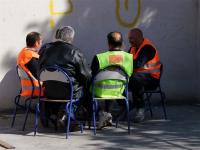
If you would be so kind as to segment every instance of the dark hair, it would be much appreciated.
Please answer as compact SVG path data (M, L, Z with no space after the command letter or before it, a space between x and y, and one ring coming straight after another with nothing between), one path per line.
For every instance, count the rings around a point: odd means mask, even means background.
M137 28L134 28L130 30L130 33L135 34L136 37L139 38L143 38L143 33L141 29Z
M26 39L26 43L27 47L33 47L34 46L36 42L40 40L40 35L41 37L40 33L36 32L29 32L31 33L27 34Z
M110 32L107 36L108 44L113 46L116 47L121 47L123 42L122 34L119 32Z

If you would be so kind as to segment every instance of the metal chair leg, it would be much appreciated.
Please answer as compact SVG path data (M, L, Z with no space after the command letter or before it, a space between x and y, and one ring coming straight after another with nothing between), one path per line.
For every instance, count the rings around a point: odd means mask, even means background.
M96 115L95 117L96 113L96 101L93 100L93 126L94 130L93 128L94 134L95 136L96 134Z
M18 108L19 98L20 100L20 95L17 95L15 98L15 105L16 105L13 115L12 123L11 124L11 128L14 126L16 115Z
M118 128L118 125L120 117L119 115L116 119L116 123L115 127Z
M71 113L72 104L70 101L70 107L68 112L68 105L66 105L66 111L68 118L67 125L66 138L67 140L69 136L69 133L70 129L69 131L70 127Z
M28 116L30 110L32 99L33 98L28 98L26 101L27 104L27 101L30 101L27 108L27 105L26 108L26 114L25 119L22 130L23 132L25 129L25 128Z
M130 124L129 111L129 104L128 100L126 100L126 104L127 112L127 116L128 130L128 134L130 134Z
M153 113L151 105L151 101L150 100L151 94L146 93L147 100L150 112L151 118L153 118Z
M35 124L34 135L35 137L37 132L38 126L38 115L40 111L39 108L39 104L40 103L36 104L36 106L35 110L36 108L35 113Z
M12 124L11 123L11 128L13 128L15 121L17 110L18 106L16 105L13 115Z
M160 93L161 99L163 110L165 120L167 120L166 106L165 101L165 96L162 94L165 94L161 91Z

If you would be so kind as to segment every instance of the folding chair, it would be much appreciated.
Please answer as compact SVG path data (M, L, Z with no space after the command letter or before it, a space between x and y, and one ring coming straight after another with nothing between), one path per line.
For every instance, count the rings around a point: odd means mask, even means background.
M45 101L43 102L61 103L66 103L65 108L66 116L68 117L67 124L67 130L65 124L66 138L68 138L69 134L70 124L70 120L76 118L72 118L71 113L72 115L72 106L75 102L79 101L78 99L74 99L73 96L74 91L73 86L73 81L69 76L67 72L60 67L56 65L53 66L49 66L42 69L39 75L39 81L43 81L41 82L48 81L59 81L70 85L70 96L69 94L70 99L67 98L62 100L56 100L44 98L41 98L41 96L39 96L39 100L36 106L35 123L35 127L34 134L35 136L38 128L38 116L40 112L40 102ZM83 127L81 123L79 122L78 121L80 128L82 134L83 131ZM40 83L40 92L42 88L41 84Z
M128 92L128 76L124 70L121 67L117 66L110 66L106 68L103 68L105 69L99 71L93 78L92 81L92 91L93 113L93 119L94 135L96 135L96 121L97 103L97 99L98 101L103 100L118 100L120 99L125 100L126 104L127 117L128 127L128 134L130 134L130 126L129 113L129 109ZM97 82L102 81L105 80L118 80L123 81L123 86L125 86L125 96L116 97L95 97L95 92L94 90L96 81ZM116 88L114 87L119 85L113 85L112 87L108 87L109 89L113 88L114 89ZM116 128L118 125L118 120L120 119L117 119L116 122Z
M24 110L26 110L25 120L24 121L22 130L24 131L25 129L26 124L29 112L30 112L31 108L31 106L32 100L37 98L38 97L34 96L34 89L39 87L35 87L33 81L32 77L20 66L19 65L17 66L16 67L17 74L18 76L21 84L21 80L24 79L29 80L31 83L31 95L26 97L24 98L26 99L23 99L24 104L20 104L20 98L25 96L22 96L22 91L24 87L21 85L21 88L19 93L15 98L15 110L14 110L12 122L11 127L13 127L15 122L16 115L18 108L20 108Z
M159 83L157 87L153 89L150 89L146 88L144 92L146 96L147 104L148 102L151 117L153 117L153 113L151 105L152 105L150 100L152 96L152 94L160 94L161 101L164 115L164 119L167 119L166 106L165 101L166 97L164 92L162 91L160 82L163 72L163 65L161 62L160 72L160 76Z

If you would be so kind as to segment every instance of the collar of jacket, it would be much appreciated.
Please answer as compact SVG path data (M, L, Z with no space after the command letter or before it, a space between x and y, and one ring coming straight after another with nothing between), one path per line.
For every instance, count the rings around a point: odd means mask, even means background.
M109 51L124 51L120 48L115 48L113 49L109 49Z

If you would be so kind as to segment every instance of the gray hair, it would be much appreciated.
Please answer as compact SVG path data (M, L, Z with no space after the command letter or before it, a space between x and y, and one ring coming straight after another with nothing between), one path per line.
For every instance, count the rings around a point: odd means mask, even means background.
M68 43L72 43L72 42L74 38L75 33L74 29L70 26L66 26L62 27L58 29L57 29L55 37L56 39L64 41Z

